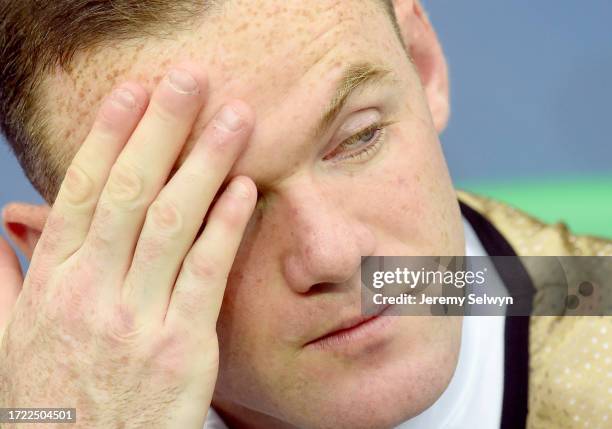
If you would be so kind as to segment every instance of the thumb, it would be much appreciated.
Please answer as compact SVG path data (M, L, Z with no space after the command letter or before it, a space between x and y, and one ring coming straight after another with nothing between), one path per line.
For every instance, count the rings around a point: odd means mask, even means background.
M8 321L13 308L21 290L23 282L23 277L18 257L6 240L0 235L0 335Z

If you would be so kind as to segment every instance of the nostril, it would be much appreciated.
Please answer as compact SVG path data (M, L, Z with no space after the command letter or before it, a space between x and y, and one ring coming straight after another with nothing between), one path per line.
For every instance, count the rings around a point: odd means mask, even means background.
M338 283L326 282L320 282L322 283L317 283L313 285L309 288L305 294L308 295L312 295L325 294L330 292L334 290L338 287Z

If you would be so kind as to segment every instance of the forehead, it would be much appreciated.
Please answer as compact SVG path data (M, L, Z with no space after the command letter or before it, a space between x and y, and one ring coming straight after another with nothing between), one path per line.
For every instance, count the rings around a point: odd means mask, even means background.
M294 133L307 118L315 115L325 104L335 82L347 65L357 61L369 61L387 64L402 53L398 39L394 35L392 23L383 6L376 0L311 0L307 2L294 0L280 2L273 0L231 0L211 9L198 25L169 36L117 43L90 53L77 56L71 69L66 72L58 72L49 79L45 92L54 108L49 122L62 133L59 140L75 147L85 136L101 99L117 84L128 79L139 81L151 91L171 65L184 60L200 63L209 76L210 88L208 102L198 120L192 136L194 140L214 112L226 101L232 98L242 98L255 108L258 121L256 134L267 128L262 124L292 124ZM271 136L259 139L271 145L276 144Z

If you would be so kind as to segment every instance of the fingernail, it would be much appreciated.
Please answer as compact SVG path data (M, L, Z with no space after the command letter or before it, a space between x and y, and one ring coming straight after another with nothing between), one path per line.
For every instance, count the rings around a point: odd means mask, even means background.
M249 197L250 192L247 186L239 180L235 180L230 184L229 191L229 192L236 196L240 198L244 198L245 199Z
M172 88L179 93L190 94L197 92L198 85L195 79L187 72L183 70L177 69L172 69L168 74L168 81Z
M230 131L237 131L241 128L243 123L242 119L234 109L226 105L219 114L218 119L223 125L226 128Z
M132 92L127 89L123 88L119 88L113 92L112 98L116 102L123 107L127 109L132 109L136 107L136 100Z

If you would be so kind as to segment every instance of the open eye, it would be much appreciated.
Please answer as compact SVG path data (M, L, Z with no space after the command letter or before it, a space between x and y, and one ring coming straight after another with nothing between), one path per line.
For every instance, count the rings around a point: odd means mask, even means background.
M370 128L365 130L356 136L358 139L355 143L355 144L360 145L366 145L372 142L378 135L378 133L382 130L379 128Z
M362 159L373 155L381 147L386 128L390 123L375 123L345 140L330 153L324 157L324 160L330 160L339 161L358 158Z

